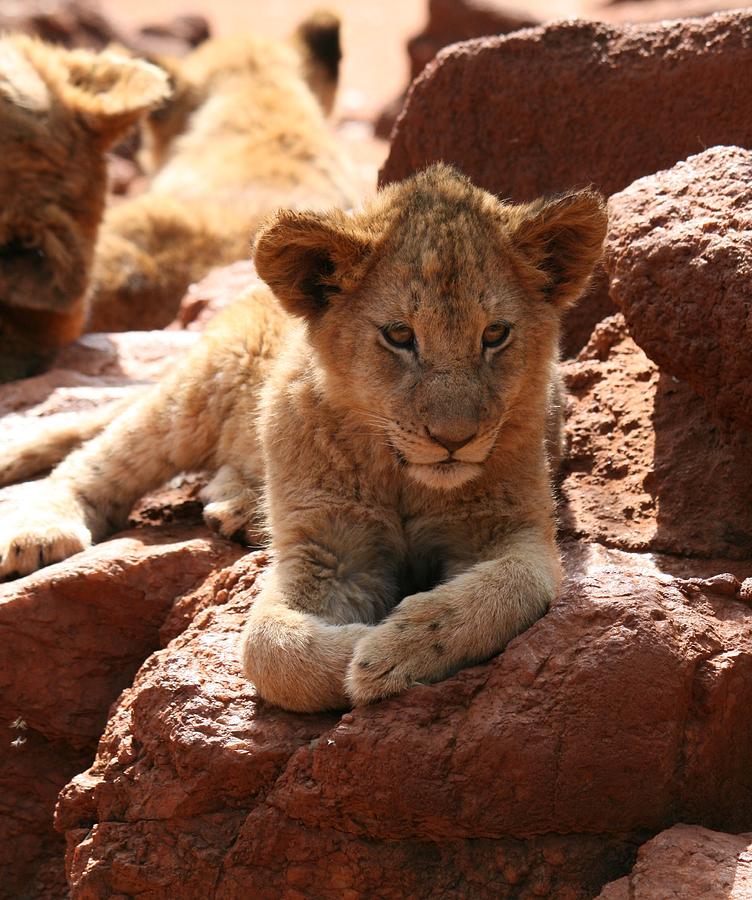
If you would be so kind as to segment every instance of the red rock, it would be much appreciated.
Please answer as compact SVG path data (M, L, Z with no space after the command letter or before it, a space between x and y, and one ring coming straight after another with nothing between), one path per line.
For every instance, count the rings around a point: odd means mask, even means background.
M738 148L716 147L690 158L668 170L638 180L609 200L609 232L606 245L606 264L610 277L610 294L623 311L632 336L649 357L665 372L685 381L723 416L752 429L752 330L752 153Z
M524 28L534 27L541 23L525 11L499 2L478 2L474 0L428 0L428 20L422 32L409 40L407 49L410 60L410 76L413 80L444 46L455 43L485 36L506 34Z
M7 731L0 752L0 866L5 874L1 894L8 897L61 898L63 841L52 830L52 814L58 792L69 779L88 765L107 718L108 709L146 656L159 646L159 633L176 598L188 608L201 602L189 592L215 569L232 563L243 550L193 524L170 528L144 528L118 536L68 560L20 580L0 586L0 719Z
M733 835L709 830L698 826L679 824L661 833L640 848L636 864L629 875L606 886L596 900L664 900L671 897L682 898L722 898L726 900L749 900L752 896L752 833Z
M516 10L509 6L493 2L477 2L473 0L428 0L428 20L422 31L408 41L407 46L410 68L410 81L414 80L443 47L459 42L490 35L506 34L524 28L533 27L539 24L538 20L522 10ZM406 91L383 109L375 125L375 133L379 136L388 139L405 102Z
M644 571L650 559L583 546L571 557L571 578L549 613L489 664L470 668L437 685L417 687L397 698L343 715L304 716L281 712L261 703L241 673L234 646L255 589L248 581L231 588L225 604L204 609L181 635L147 662L115 708L91 769L74 779L62 793L55 820L68 839L68 870L73 896L102 897L142 893L156 896L281 897L331 896L436 897L443 896L588 898L632 866L634 842L682 817L729 829L752 826L752 629L752 610L738 598Z
M568 456L563 465L561 532L624 549L655 551L682 556L752 559L752 483L749 478L749 462L752 457L752 434L715 421L708 406L688 385L660 372L629 336L621 314L600 323L577 360L565 363L563 371L569 393Z
M746 68L752 32L752 14L743 11L661 24L617 27L581 21L570 21L461 44L441 52L412 85L404 112L397 123L388 158L379 176L382 183L401 179L439 159L456 165L481 186L505 198L524 200L590 183L612 195L638 178L669 166L715 143L752 146L752 96L738 73ZM576 309L569 322L565 351L574 353L595 324L609 311L604 278Z
M191 285L181 303L175 320L167 328L172 329L186 329L192 331L201 331L215 314L235 300L249 289L261 283L252 261L239 261L228 266L214 269L198 283Z

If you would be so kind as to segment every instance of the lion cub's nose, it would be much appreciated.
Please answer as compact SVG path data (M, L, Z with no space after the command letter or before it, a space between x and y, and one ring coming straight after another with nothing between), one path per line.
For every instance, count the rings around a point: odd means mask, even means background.
M432 440L445 448L449 453L453 453L465 446L475 438L477 431L470 434L465 437L458 438L451 438L440 433L436 433L429 430L428 434Z

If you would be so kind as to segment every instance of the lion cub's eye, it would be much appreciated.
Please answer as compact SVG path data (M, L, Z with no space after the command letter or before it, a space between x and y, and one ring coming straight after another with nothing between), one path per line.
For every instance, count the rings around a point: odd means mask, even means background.
M485 329L482 336L483 348L496 348L500 347L507 342L511 333L511 325L505 322L496 322L488 325Z
M412 350L415 345L415 333L410 327L402 323L396 323L382 328L380 331L389 344L398 348Z

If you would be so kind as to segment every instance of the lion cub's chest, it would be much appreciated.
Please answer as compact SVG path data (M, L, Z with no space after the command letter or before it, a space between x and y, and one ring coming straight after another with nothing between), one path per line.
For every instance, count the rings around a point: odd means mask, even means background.
M429 590L442 581L470 565L477 556L479 543L483 544L485 528L482 522L474 523L472 517L458 515L456 510L448 508L444 511L431 515L404 516L401 521L401 530L404 542L404 556L400 561L399 582L404 591L403 595Z

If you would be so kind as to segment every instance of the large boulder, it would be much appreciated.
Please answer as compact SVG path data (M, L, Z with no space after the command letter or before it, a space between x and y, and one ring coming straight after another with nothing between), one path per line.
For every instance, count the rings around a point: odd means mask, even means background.
M661 833L640 848L635 866L630 874L606 886L596 900L664 900L668 898L703 898L723 900L749 900L752 896L752 834L726 834L696 826L679 824Z
M423 29L407 42L411 81L416 77L444 46L480 37L506 34L523 28L532 27L552 18L574 17L612 23L647 22L691 16L703 16L724 9L733 9L738 5L730 0L674 0L573 0L528 0L522 5L504 0L428 0L427 21ZM404 104L406 91L383 109L376 122L376 134L387 139Z
M634 341L667 373L685 381L723 415L752 429L752 152L737 147L715 147L654 175L640 179L609 200L609 230L606 246L606 267L610 276L610 295L622 309Z
M563 375L569 391L568 452L564 465L560 514L562 532L624 549L658 551L676 556L752 558L752 481L749 476L752 453L752 434L715 419L707 403L686 384L659 370L629 335L623 317L619 313L599 324L578 359L564 364Z
M489 664L470 668L435 686L418 686L397 698L339 716L286 714L263 703L244 679L236 655L237 636L257 588L249 578L195 616L190 626L146 663L114 709L93 766L70 783L61 796L55 821L67 838L71 895L91 898L118 895L247 897L440 896L590 898L607 882L630 871L635 845L681 817L732 830L752 827L752 613L735 578L681 579L659 573L650 559L580 544L570 557L570 579L549 613Z
M0 896L53 899L64 896L63 845L51 826L57 793L71 777L89 764L107 719L108 709L146 657L160 645L160 629L181 614L176 610L201 604L192 591L216 569L228 566L243 550L189 521L170 526L145 527L118 535L86 552L23 579L0 586L0 718L7 733L0 749L0 866L5 874Z
M716 143L752 147L752 94L739 74L747 69L752 38L752 12L740 11L698 19L618 27L582 21L568 21L457 45L442 51L413 84L404 111L396 125L388 158L379 176L382 183L398 180L440 159L456 165L481 186L505 198L521 201L591 183L610 196L643 175L652 174ZM566 349L570 355L585 343L594 324L612 310L604 276L569 318Z

